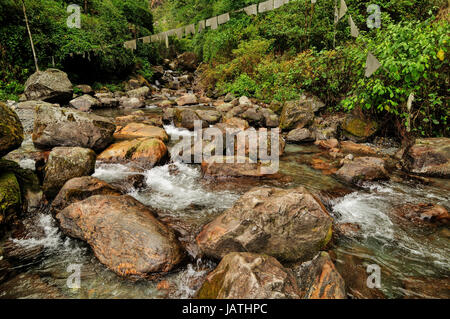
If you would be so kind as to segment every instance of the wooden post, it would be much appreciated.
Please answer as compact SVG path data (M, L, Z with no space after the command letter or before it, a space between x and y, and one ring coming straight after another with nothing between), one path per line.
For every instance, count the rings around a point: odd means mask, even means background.
M26 11L25 3L24 0L20 0L22 1L23 13L24 13L25 21L28 33L30 40L32 51L34 59L35 67L36 67L36 71L39 71L39 68L35 50L32 35L30 30L27 16Z

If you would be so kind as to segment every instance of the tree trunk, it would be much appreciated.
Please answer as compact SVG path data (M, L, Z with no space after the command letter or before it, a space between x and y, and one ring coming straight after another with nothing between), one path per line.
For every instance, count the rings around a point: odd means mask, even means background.
M27 16L26 11L25 3L24 0L22 0L23 14L24 12L25 21L26 25L30 40L32 51L34 59L35 67L36 67L36 71L39 71L39 68L35 50L32 35L30 30Z

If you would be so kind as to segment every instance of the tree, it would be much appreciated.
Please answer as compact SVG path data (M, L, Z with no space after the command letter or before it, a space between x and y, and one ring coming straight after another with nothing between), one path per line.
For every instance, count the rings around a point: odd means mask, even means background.
M34 45L34 44L28 21L28 16L27 18L25 2L24 0L20 0L22 1L22 5L23 11L24 16L27 29L30 40L32 50L33 54L36 71L39 71L39 68L35 50Z

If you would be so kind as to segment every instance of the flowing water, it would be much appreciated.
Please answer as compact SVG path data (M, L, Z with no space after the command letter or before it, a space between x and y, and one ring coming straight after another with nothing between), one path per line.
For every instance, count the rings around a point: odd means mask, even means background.
M450 265L450 244L448 228L430 230L418 229L397 220L391 213L394 205L410 203L435 203L450 207L450 181L437 180L438 186L427 186L394 182L370 183L358 189L349 189L323 171L314 169L307 163L310 158L320 156L320 150L313 145L299 146L288 145L280 163L280 173L287 177L281 181L261 181L249 183L214 183L203 181L198 165L188 165L176 162L144 171L146 185L144 189L129 188L128 193L157 212L160 218L186 231L184 237L192 239L203 225L233 205L242 193L252 186L269 184L289 188L301 185L318 194L335 194L327 197L326 204L337 223L350 223L358 225L360 229L359 236L338 238L332 248L336 259L336 265L346 281L350 294L356 297L379 296L394 298L409 296L427 296L425 285L436 286L443 282L448 284ZM154 281L122 279L99 263L88 246L82 242L63 236L50 213L41 212L35 219L44 234L36 238L14 239L13 242L26 248L43 247L44 252L38 262L21 265L9 265L11 273L8 280L0 285L0 298L192 298L203 281L203 277L216 266L213 261L197 259L194 252L189 251L191 257L188 262L163 278ZM120 183L135 172L125 165L97 163L94 176L111 183ZM366 266L375 264L381 268L381 288L375 292L366 287ZM71 274L68 270L70 264L81 265L81 289L68 288L67 282ZM171 137L188 136L191 132L166 125L166 130ZM103 115L118 116L117 112ZM5 267L0 259L0 268ZM149 108L148 112L158 112ZM25 161L23 166L31 166Z

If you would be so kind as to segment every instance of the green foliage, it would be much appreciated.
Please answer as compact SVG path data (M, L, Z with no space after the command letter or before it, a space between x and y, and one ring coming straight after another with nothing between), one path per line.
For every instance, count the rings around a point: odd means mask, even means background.
M359 72L359 79L353 88L352 96L343 101L342 105L346 108L362 107L373 112L390 114L400 119L405 125L409 125L421 135L446 135L450 133L448 123L449 116L448 99L448 75L450 71L448 58L450 26L448 22L444 21L434 22L429 20L420 23L406 22L388 25L385 29L381 29L374 37L365 38L369 49L376 55L382 65L382 69L378 70L376 75L368 79L363 76L363 68ZM365 60L365 52L361 51L353 56L362 65ZM407 111L407 101L410 94L414 94L415 98L411 111ZM407 122L411 117L411 123Z

